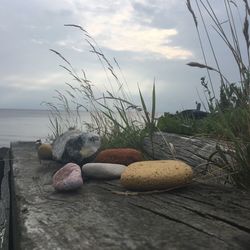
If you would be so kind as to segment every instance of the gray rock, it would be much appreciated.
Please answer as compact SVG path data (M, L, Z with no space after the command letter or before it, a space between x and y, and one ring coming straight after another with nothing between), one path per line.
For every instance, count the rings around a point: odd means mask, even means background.
M88 163L82 166L82 170L83 176L88 178L103 179L118 179L122 176L121 175L126 168L126 166L124 165L119 164L101 163Z
M52 150L53 158L58 161L65 163L72 162L76 163L80 165L89 162L95 158L96 154L99 149L101 144L99 136L95 134L82 132L78 130L69 130L57 138L54 142L52 146Z

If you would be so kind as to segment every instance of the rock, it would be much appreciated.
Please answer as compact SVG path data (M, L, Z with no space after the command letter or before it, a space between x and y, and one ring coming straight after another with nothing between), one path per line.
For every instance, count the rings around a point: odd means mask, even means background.
M38 154L38 158L41 160L51 160L52 158L52 146L49 144L41 144L38 148L37 152Z
M124 165L119 164L101 163L88 163L82 166L82 170L84 177L90 178L101 179L118 179L120 178L122 173L126 168L126 166Z
M74 190L79 188L83 185L83 181L81 173L81 167L76 164L72 163L68 163L54 174L53 179L53 187L58 191L65 191Z
M175 160L157 160L155 161L147 161L137 162L130 165L125 169L121 176L121 184L127 189L143 191L165 189L173 187L177 187L191 182L193 176L193 172L191 167L185 163L181 161Z
M78 130L69 130L57 138L54 142L52 148L52 154L55 159L64 163L73 162L81 165L90 161L94 159L99 148L101 144L99 136L91 133L84 133Z
M209 113L208 112L192 109L188 109L190 110L182 110L184 111L180 112L180 115L186 119L202 119L208 116Z
M107 149L100 152L98 154L95 160L95 162L110 163L117 164L128 165L134 162L141 161L143 160L143 156L142 156L141 152L135 149L129 148L116 148L114 149Z

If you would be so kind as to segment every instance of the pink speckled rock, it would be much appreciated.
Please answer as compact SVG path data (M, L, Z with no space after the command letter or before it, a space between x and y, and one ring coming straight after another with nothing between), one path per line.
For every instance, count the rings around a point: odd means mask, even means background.
M83 184L83 180L81 174L81 167L76 164L72 163L68 163L54 174L53 179L53 187L58 191L65 191L74 190L80 188Z

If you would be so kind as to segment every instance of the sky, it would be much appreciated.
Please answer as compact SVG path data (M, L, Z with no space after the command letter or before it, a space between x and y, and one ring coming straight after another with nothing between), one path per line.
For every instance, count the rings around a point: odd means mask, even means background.
M49 102L54 100L55 90L63 91L66 87L65 82L75 83L66 71L61 68L62 60L49 49L53 49L61 53L73 66L78 71L84 70L89 80L102 92L109 88L107 74L95 54L91 53L83 31L77 28L64 26L64 24L72 24L81 25L96 42L106 57L113 63L113 57L118 61L121 71L116 68L117 76L124 81L135 103L139 103L138 86L139 86L149 108L153 83L155 80L157 112L172 112L195 108L195 102L199 100L199 95L203 98L204 94L200 82L200 78L206 75L206 71L190 67L186 65L189 61L203 62L200 46L192 17L186 8L186 1L168 0L60 0L11 0L1 0L0 11L0 108L17 108L40 109L46 108L41 102ZM230 63L230 59L219 38L214 35L214 43L218 54L228 74L233 76L234 68ZM223 21L224 12L223 1L210 1ZM218 91L219 81L215 81L214 87ZM108 79L112 79L112 75L108 74ZM195 1L190 2L195 6Z

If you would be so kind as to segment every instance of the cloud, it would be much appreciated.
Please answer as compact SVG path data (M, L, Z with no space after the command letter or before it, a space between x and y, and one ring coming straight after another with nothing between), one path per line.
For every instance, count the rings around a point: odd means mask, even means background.
M192 56L192 52L177 46L171 45L171 41L170 38L178 34L177 30L173 29L159 29L147 27L143 27L138 25L125 30L125 28L115 27L114 32L106 39L101 42L102 46L107 47L111 49L120 51L125 50L133 52L138 52L147 54L150 53L157 54L168 59L186 59Z
M152 85L154 77L158 78L156 88L160 90L158 99L163 111L174 110L174 105L165 107L165 102L176 103L188 103L187 99L192 95L182 94L183 88L187 93L195 84L195 80L200 78L192 74L188 76L183 71L187 59L193 58L197 47L194 43L195 38L191 34L187 20L181 11L185 8L185 4L172 0L167 1L159 0L152 1L148 0L53 0L28 0L24 3L17 0L10 1L4 0L0 10L0 28L2 32L0 54L4 60L1 64L0 71L1 102L0 107L9 106L27 107L29 102L33 108L35 102L40 103L41 99L45 100L54 94L53 89L64 90L64 83L70 78L67 73L59 68L57 64L63 64L62 60L48 50L51 48L57 50L78 69L83 68L98 89L103 90L110 85L106 79L106 74L95 55L89 52L89 48L81 31L68 27L64 27L63 24L72 23L81 25L88 30L98 43L107 58L116 58L120 65L127 80L132 96L138 97L137 82L141 89L146 100L150 100ZM188 87L184 88L182 79L189 83ZM168 95L168 100L164 95ZM22 101L25 105L21 105Z
M67 39L59 40L54 43L57 46L63 47L64 48L71 49L77 52L81 52L80 53L84 52L87 45L87 43L84 43L82 40L78 41L76 39L68 38Z
M57 1L50 4L50 10L48 11L59 13L66 9L73 14L77 24L83 25L102 47L117 51L128 51L138 53L141 57L151 53L169 59L186 59L192 57L193 53L189 50L173 43L173 39L179 35L178 30L174 27L166 29L167 28L152 27L152 18L148 15L140 16L140 19L137 18L138 14L138 9L135 9L134 2L126 0L113 2L114 1L100 1L94 0L90 2L84 1L67 1L65 0L61 2ZM136 1L136 3L143 5L152 10L158 8L163 12L165 8L168 9L173 5L174 1L167 5L166 4L160 5L164 2L158 0L153 4L147 1ZM56 42L61 46L69 46L73 49L82 52L77 41L73 42L71 38L68 40L60 40Z
M114 50L122 51L122 50L140 53L150 53L157 54L168 59L186 59L192 57L192 52L180 46L176 46L172 41L173 37L178 36L178 31L174 27L169 29L158 28L143 24L135 18L136 14L135 10L131 4L126 0L121 9L119 8L112 15L100 15L94 19L87 18L86 22L88 29L98 40L102 46ZM148 19L145 23L150 22Z
M65 74L59 73L53 73L46 76L37 76L33 77L28 75L15 75L7 76L2 78L2 86L4 85L9 87L10 88L21 90L28 90L26 91L33 90L39 90L51 88L52 86L55 87L65 82Z
M41 45L49 43L46 41L34 38L32 38L31 41L32 43L40 45Z

